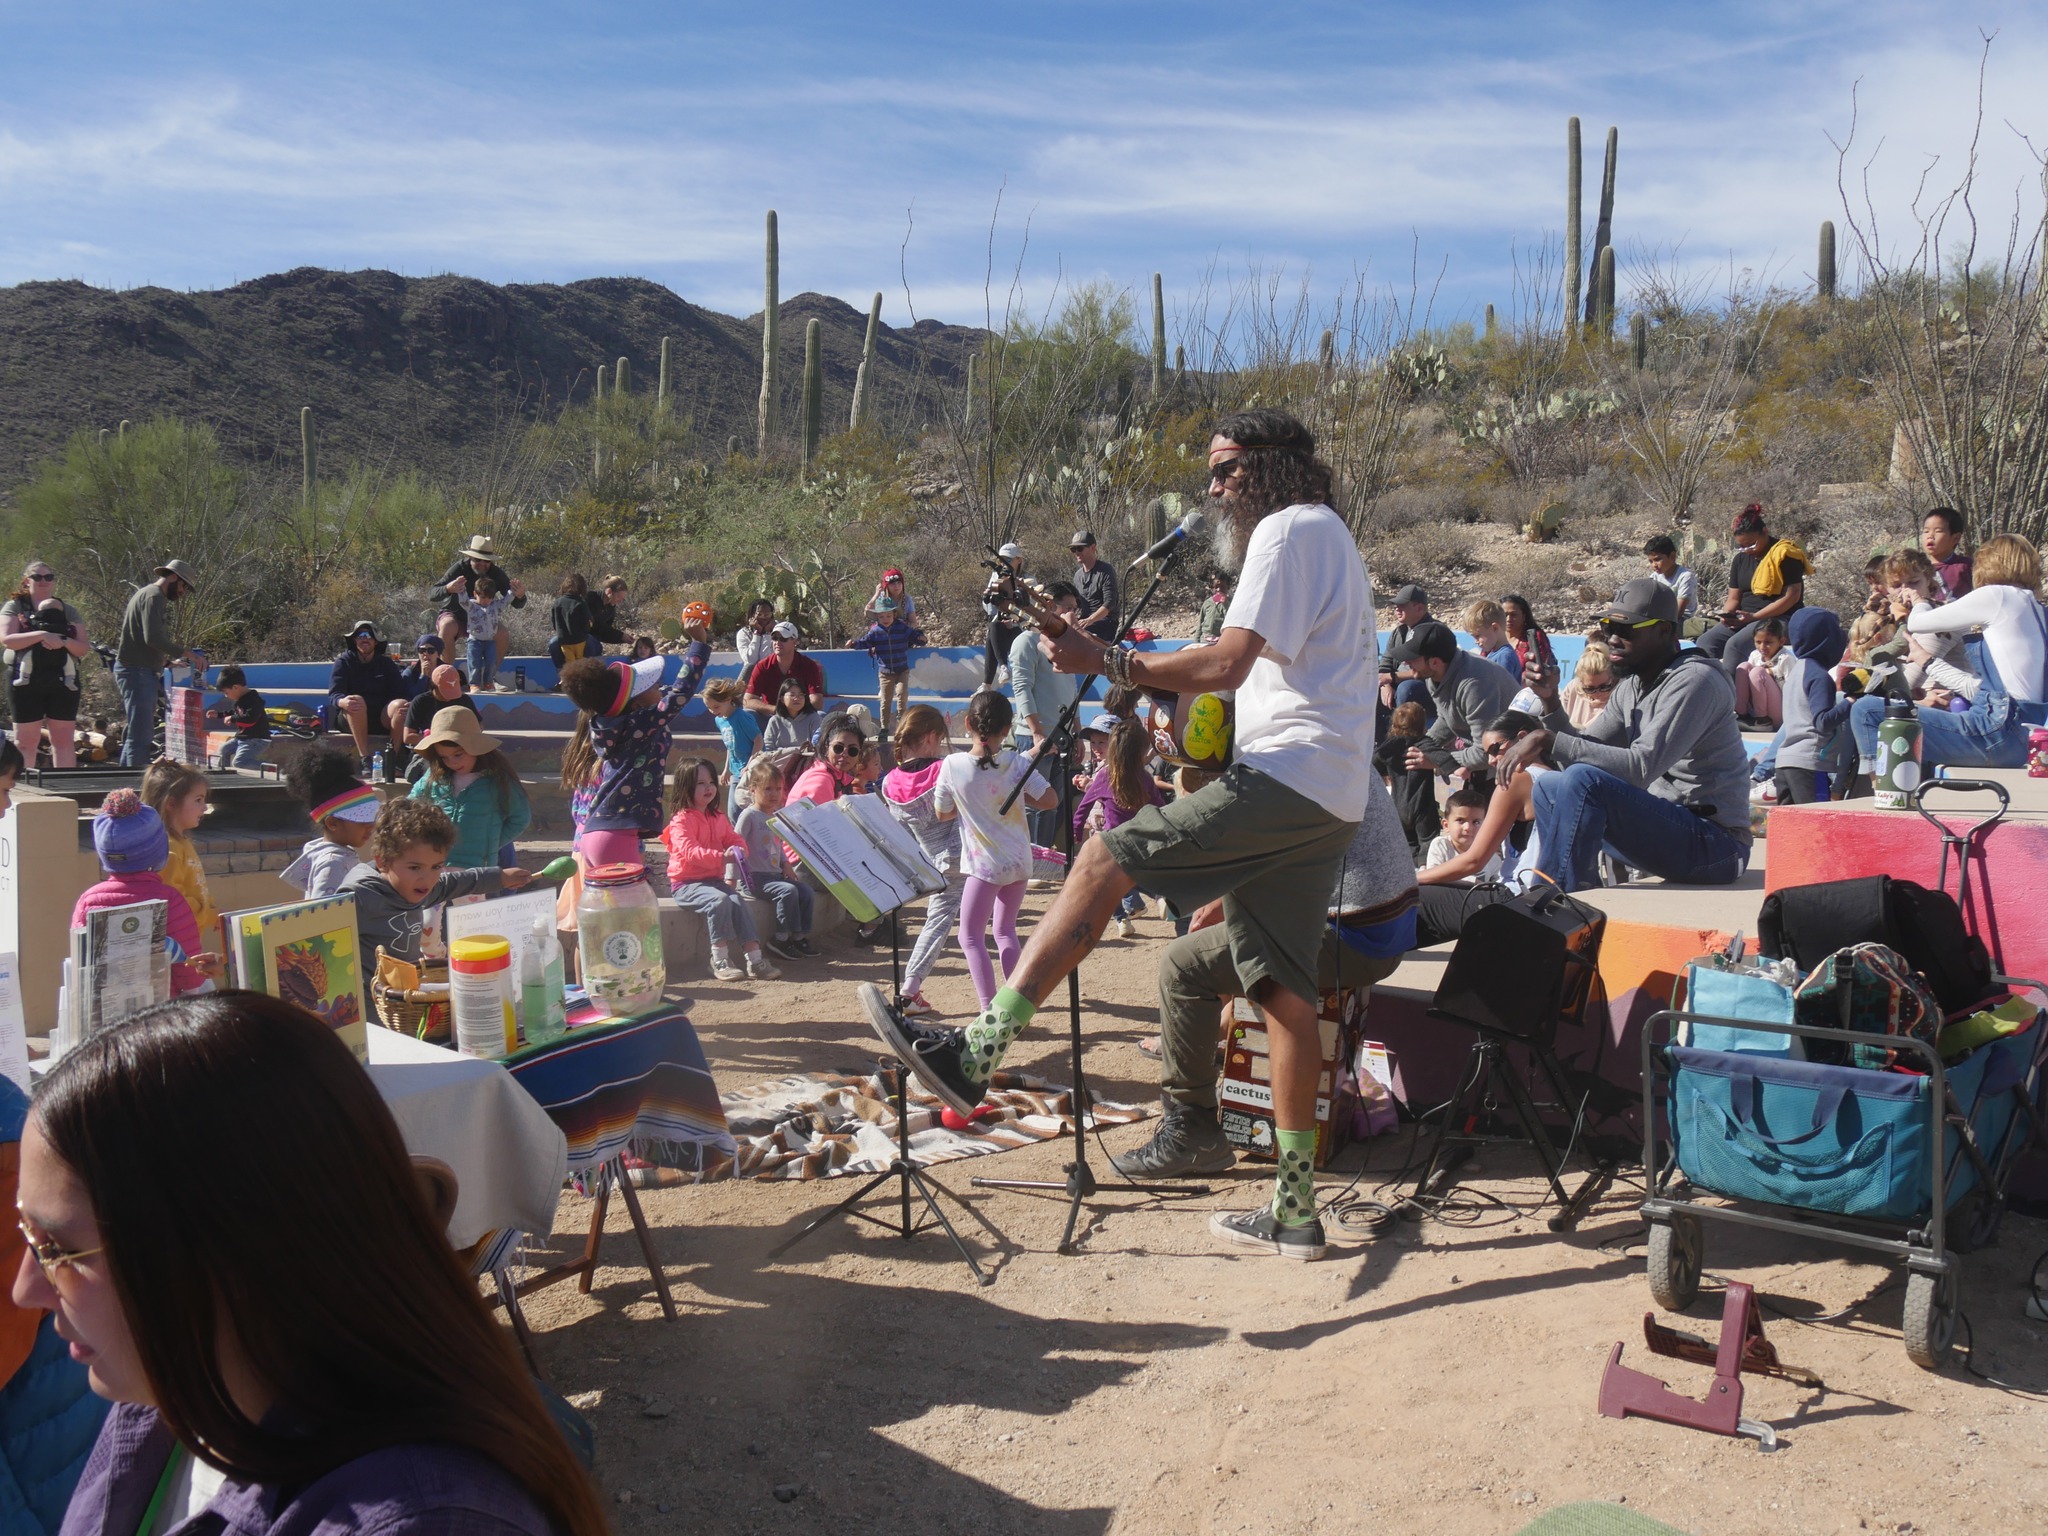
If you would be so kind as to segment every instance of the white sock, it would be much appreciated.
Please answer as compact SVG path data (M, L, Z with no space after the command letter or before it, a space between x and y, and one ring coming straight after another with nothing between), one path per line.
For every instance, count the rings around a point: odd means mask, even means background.
M713 944L712 949L712 958L714 965L729 966L730 962L730 953L729 946L722 944Z

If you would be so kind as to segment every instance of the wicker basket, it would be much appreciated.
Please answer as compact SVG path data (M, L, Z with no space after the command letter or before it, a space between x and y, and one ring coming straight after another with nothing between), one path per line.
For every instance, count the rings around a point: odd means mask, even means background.
M427 1040L447 1040L450 1036L450 998L447 991L427 992L389 988L379 984L372 984L372 1004L380 1022L392 1031ZM446 983L448 972L446 965L421 966L423 981ZM380 945L379 957L385 954Z

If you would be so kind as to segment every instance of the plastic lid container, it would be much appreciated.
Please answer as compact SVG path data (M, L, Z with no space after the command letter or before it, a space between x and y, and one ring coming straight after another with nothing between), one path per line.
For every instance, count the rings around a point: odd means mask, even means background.
M584 876L586 886L613 887L643 882L647 879L645 866L641 864L620 862L592 868Z
M450 965L453 972L468 974L485 974L510 967L510 940L498 935L478 935L453 941L450 947Z

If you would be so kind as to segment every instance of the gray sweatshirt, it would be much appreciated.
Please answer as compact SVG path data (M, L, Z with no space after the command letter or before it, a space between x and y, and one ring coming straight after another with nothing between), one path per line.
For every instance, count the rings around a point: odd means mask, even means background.
M1749 813L1749 763L1736 718L1733 685L1718 664L1695 650L1679 654L1646 691L1640 676L1621 678L1605 710L1584 730L1574 731L1560 708L1551 710L1543 723L1555 733L1553 755L1561 767L1583 762L1608 772L1660 798L1689 808L1710 819L1746 846L1752 841Z
M1441 770L1455 763L1483 769L1488 761L1477 740L1489 722L1508 709L1520 686L1507 669L1461 649L1451 660L1442 681L1428 684L1438 714L1421 747L1426 758ZM1453 753L1450 743L1460 737L1472 745Z
M355 896L360 958L366 992L374 981L378 946L395 957L417 965L420 958L423 915L428 907L471 893L498 893L502 888L503 872L496 868L448 870L441 876L423 903L406 903L372 863L359 864L342 882L341 893Z

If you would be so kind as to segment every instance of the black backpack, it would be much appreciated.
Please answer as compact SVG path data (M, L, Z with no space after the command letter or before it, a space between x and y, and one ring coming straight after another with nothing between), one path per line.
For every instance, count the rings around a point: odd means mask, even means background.
M1764 898L1758 921L1759 950L1768 958L1788 958L1808 972L1838 950L1858 943L1881 943L1899 952L1924 976L1947 1015L1968 1010L2000 996L1990 955L1982 942L1969 932L1955 897L1908 880L1879 875L1783 888Z

